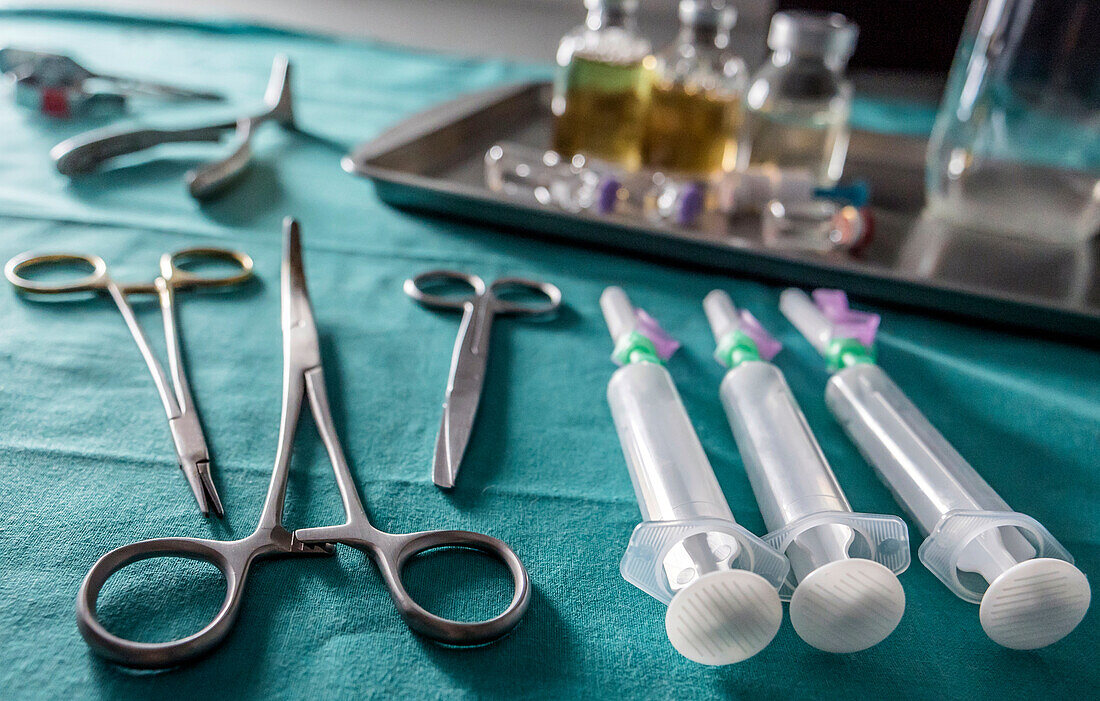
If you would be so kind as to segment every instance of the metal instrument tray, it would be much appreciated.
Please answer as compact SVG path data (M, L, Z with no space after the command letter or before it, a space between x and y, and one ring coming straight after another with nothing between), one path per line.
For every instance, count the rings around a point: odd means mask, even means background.
M856 297L930 309L1090 339L1100 338L1100 289L1093 265L1100 251L1100 239L1066 247L953 229L922 215L924 140L858 131L852 133L845 178L866 178L871 184L875 233L872 242L857 255L841 252L822 254L789 252L765 247L761 237L758 217L716 218L696 228L652 224L621 217L570 212L490 191L484 183L483 161L487 148L498 141L513 141L542 148L550 143L549 83L529 83L466 96L411 117L345 157L345 170L371 178L382 201L398 207L491 224L522 235L543 235L590 245L626 250L663 262L802 285L840 287Z

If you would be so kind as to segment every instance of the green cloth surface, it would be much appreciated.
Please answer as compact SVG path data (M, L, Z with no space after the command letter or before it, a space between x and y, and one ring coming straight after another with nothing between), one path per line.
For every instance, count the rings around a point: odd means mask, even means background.
M618 284L686 344L669 366L738 521L759 534L764 529L717 395L721 374L700 304L705 292L720 286L759 317L788 347L777 359L857 512L897 513L899 509L825 410L823 363L776 310L779 288L412 215L381 205L368 183L340 171L343 152L419 110L465 92L548 74L544 67L426 55L390 47L238 26L143 21L105 15L0 13L0 43L59 48L101 69L224 91L239 107L256 105L274 53L287 52L294 62L298 118L308 136L264 129L253 169L233 194L203 207L188 198L181 177L189 165L221 153L224 146L180 147L73 184L53 172L48 148L89 124L46 121L0 102L0 259L28 249L98 253L120 281L152 279L160 253L198 244L238 247L255 257L258 282L227 294L179 293L177 304L188 370L213 457L213 475L227 511L226 520L203 520L177 467L154 387L121 318L107 298L55 303L23 300L9 288L0 290L0 650L0 696L7 698L371 698L417 697L688 698L1022 698L1087 696L1098 684L1100 629L1095 609L1069 638L1047 649L1022 653L1000 648L982 634L977 607L958 599L915 560L920 535L913 529L913 566L901 577L909 606L896 632L872 650L839 657L810 649L785 621L772 646L747 662L723 668L700 667L679 656L665 639L664 606L620 579L617 565L639 514L605 398L611 347L596 301L604 286ZM278 281L281 218L290 213L302 220L309 279L337 426L362 497L377 526L396 531L457 527L486 532L509 542L529 568L534 590L528 615L510 637L485 647L465 651L440 647L411 634L397 615L375 569L359 552L343 548L335 558L264 560L253 567L236 628L211 656L182 668L154 673L129 671L94 657L77 633L73 607L79 583L96 558L119 545L158 536L242 537L255 527L273 463L281 387ZM1046 524L1096 584L1100 565L1100 355L1092 349L889 309L881 311L880 364L1012 506ZM567 308L553 321L503 319L497 324L479 422L456 489L447 495L431 485L430 464L458 316L421 309L401 292L403 279L434 267L543 279L561 286ZM115 632L161 641L199 629L221 602L221 575L198 563L146 561L112 578L99 601L103 620ZM498 610L509 589L505 574L476 555L442 553L415 564L407 574L426 605L445 615L472 618ZM285 518L290 528L338 523L343 515L329 463L308 420L295 451ZM154 124L234 111L233 107L145 105L133 115ZM139 317L164 358L159 315L152 300L138 303Z

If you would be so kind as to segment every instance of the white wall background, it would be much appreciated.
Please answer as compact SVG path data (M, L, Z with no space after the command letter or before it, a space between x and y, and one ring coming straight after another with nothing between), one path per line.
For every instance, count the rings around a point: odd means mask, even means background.
M233 17L336 34L378 38L411 46L472 55L501 56L527 60L552 61L557 43L564 33L584 20L583 0L22 0L0 0L0 6L35 7L88 7L191 17ZM766 28L775 0L732 0L741 13L734 39L742 54L752 62L762 56ZM677 0L640 0L642 27L659 47L675 34Z

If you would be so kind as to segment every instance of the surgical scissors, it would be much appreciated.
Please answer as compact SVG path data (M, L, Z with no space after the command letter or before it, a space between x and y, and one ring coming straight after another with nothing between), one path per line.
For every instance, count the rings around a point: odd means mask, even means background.
M208 515L211 509L219 516L223 515L223 507L210 476L210 456L183 366L174 300L176 290L225 287L243 283L253 276L253 260L245 253L219 248L190 248L163 254L160 260L160 275L151 283L119 284L110 277L104 260L98 256L65 254L37 255L27 252L14 257L5 265L5 276L20 292L36 294L106 293L111 297L124 319L152 376L166 413L179 466L184 473L203 515ZM128 295L157 295L161 309L171 380L154 354L128 300ZM69 267L75 264L91 266L92 271L87 276L66 282L47 282L24 277L23 273L31 268ZM222 277L209 277L187 270L182 266L199 261L222 261L234 265L238 270Z
M411 630L442 643L465 646L487 643L511 631L527 609L530 591L528 575L517 555L504 542L484 534L454 530L428 531L405 534L388 534L370 525L337 436L326 394L318 336L306 286L298 224L288 217L285 224L281 285L281 320L284 356L282 405L278 446L271 480L257 528L250 536L234 541L187 538L152 539L124 546L102 556L86 575L77 597L77 619L80 632L95 652L111 660L134 667L159 668L178 664L208 652L225 638L239 612L244 584L254 559L276 555L319 555L333 552L332 542L359 548L374 560L399 613ZM199 632L172 642L144 643L125 640L107 631L96 617L96 601L103 584L116 571L133 562L152 557L181 557L208 561L217 566L226 578L226 598L212 621ZM460 622L439 617L423 609L408 593L402 581L403 566L414 556L427 550L450 547L478 550L500 560L511 571L515 595L504 612L491 619L478 622ZM282 522L291 455L303 402L307 398L321 439L330 458L346 514L345 524L287 532Z
M492 324L496 314L525 315L529 316L547 314L559 309L561 301L561 291L552 284L514 277L497 278L489 287L479 276L448 270L432 270L406 280L403 289L413 299L427 307L462 311L463 315L453 352L448 381L443 404L443 415L433 457L433 480L437 486L448 489L453 487L472 431L485 379ZM510 290L544 296L547 301L538 305L523 304L502 298L501 294ZM429 288L459 285L471 288L471 294L453 296L431 292Z

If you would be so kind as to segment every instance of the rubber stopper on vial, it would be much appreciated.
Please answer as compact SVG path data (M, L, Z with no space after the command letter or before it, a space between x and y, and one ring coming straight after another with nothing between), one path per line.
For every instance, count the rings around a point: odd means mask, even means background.
M1007 648L1024 650L1045 647L1065 637L1081 622L1090 604L1091 594L1088 582L1084 574L1072 564L1063 560L1037 557L1015 565L998 576L988 588L980 603L980 622L987 635L995 642Z
M880 563L865 559L846 559L829 563L813 571L797 585L790 602L790 616L792 624L799 636L810 645L825 652L838 653L852 653L872 647L886 638L900 622L905 608L904 591L895 573Z
M740 569L715 572L704 575L677 594L670 603L665 619L668 638L677 651L694 662L714 666L731 664L748 659L765 648L777 633L782 619L782 608L777 590L765 579L756 573Z

